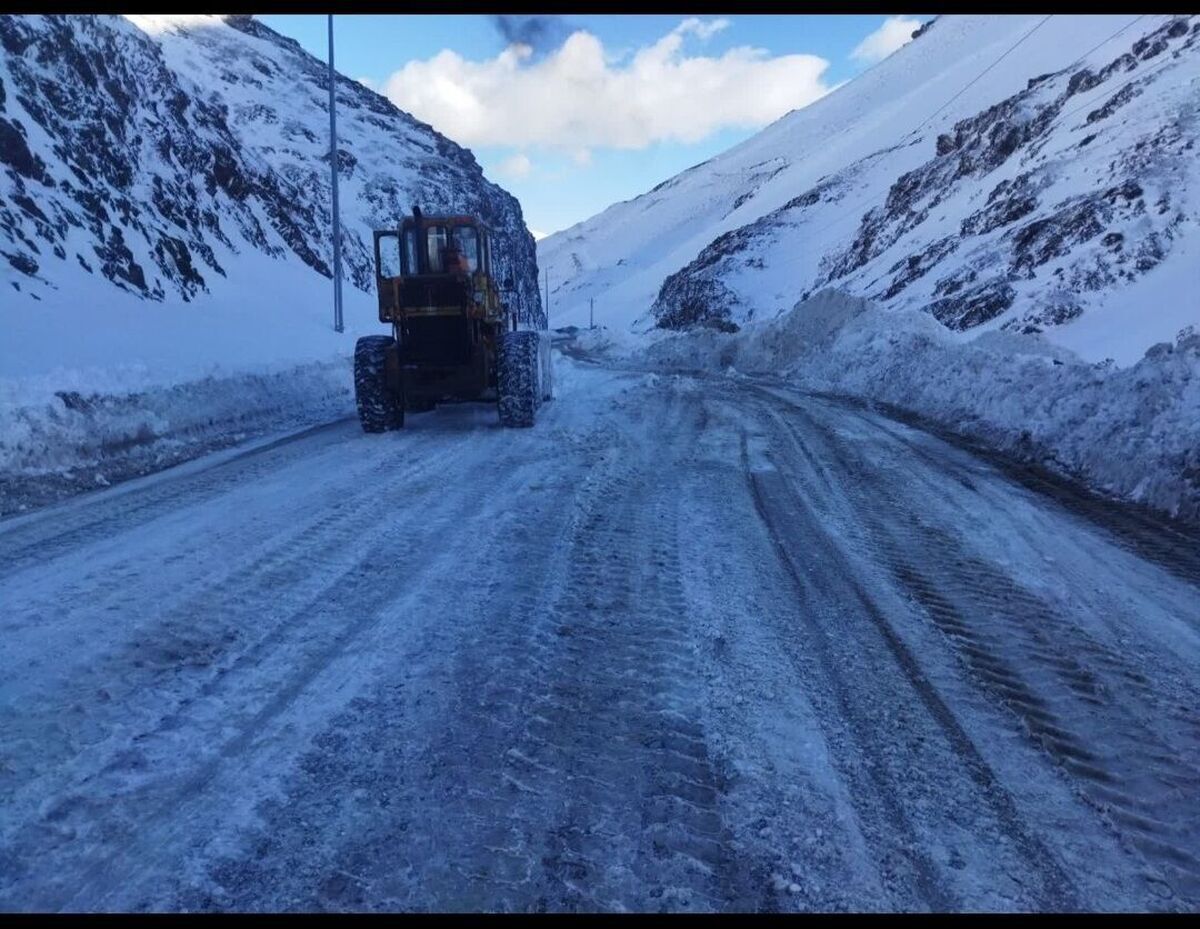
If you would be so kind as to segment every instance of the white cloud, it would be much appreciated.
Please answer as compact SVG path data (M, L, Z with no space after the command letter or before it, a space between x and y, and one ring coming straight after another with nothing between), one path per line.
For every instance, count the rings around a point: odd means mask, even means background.
M535 240L536 241L546 238L548 234L537 229L530 227L529 231Z
M864 38L849 55L852 59L866 63L875 63L885 58L909 42L913 32L921 26L921 20L899 16L892 16L887 18L879 28Z
M728 25L728 21L690 18L651 45L644 46L623 60L610 55L596 36L584 30L573 32L557 50L534 62L530 47L515 43L490 60L470 61L448 49L425 61L411 61L387 80L384 93L398 106L464 145L538 146L562 149L581 162L583 150L600 147L639 149L658 141L696 142L724 128L756 129L821 97L831 89L821 79L830 62L815 55L795 54L772 57L768 51L744 46L729 49L719 56L686 53L683 46L690 36L703 41Z
M504 176L516 179L527 177L532 170L533 164L530 158L523 153L519 152L502 161L497 167L495 171Z
M697 18L693 17L685 20L674 31L682 35L690 32L696 35L702 40L706 40L729 25L729 20L721 18L705 22Z

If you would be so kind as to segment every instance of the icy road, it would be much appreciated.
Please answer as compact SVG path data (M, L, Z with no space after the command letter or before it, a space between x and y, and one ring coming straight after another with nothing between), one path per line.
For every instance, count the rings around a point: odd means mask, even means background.
M1200 904L1200 549L1197 539L1019 472L877 413L752 380L643 374L562 362L562 392L531 431L502 431L491 408L451 407L412 417L405 432L368 437L350 420L256 448L224 453L0 524L0 910L227 909L702 909L1196 909Z

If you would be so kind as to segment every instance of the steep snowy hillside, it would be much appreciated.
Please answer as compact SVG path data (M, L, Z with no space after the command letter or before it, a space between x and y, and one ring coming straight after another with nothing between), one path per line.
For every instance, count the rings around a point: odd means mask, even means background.
M736 324L776 316L819 287L832 285L894 307L926 308L953 330L1001 326L1046 334L1088 357L1133 362L1150 344L1169 339L1200 315L1194 303L1163 300L1164 294L1193 293L1200 281L1194 232L1198 221L1196 140L1200 43L1197 17L1073 16L940 17L914 41L864 75L815 104L785 117L739 146L637 198L539 243L540 262L550 268L552 316L559 323L586 321L588 297L596 297L598 317L639 327Z
M339 154L348 334L330 332L332 250L328 162L328 85L325 65L250 17L2 16L0 20L0 245L4 331L0 376L49 375L56 368L145 364L165 380L215 364L228 367L326 357L350 347L354 330L376 328L370 251L371 229L392 224L418 202L429 212L450 208L479 214L496 229L496 253L518 284L517 303L530 318L540 314L534 246L515 199L485 179L472 155L356 82L341 76L338 83Z

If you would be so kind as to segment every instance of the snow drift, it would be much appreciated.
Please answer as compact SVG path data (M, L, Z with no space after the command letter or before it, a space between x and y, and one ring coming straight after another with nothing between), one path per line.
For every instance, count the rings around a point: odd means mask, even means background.
M282 365L241 373L223 373L166 387L152 379L147 389L107 392L63 388L63 381L47 377L20 384L17 390L0 382L0 517L6 516L71 495L155 471L261 435L299 429L355 414L354 399L343 359ZM118 375L126 385L137 379L139 371L126 369Z

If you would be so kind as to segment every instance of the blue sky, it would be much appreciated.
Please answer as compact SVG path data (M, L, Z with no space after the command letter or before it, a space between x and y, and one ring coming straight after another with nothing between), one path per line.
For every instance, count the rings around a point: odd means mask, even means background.
M529 227L542 234L562 230L613 203L632 197L736 144L779 116L864 71L901 42L924 15L626 15L503 18L483 15L335 15L335 64L340 72L368 83L407 110L473 151L487 175L519 198ZM261 20L323 60L328 50L324 15L264 15Z

